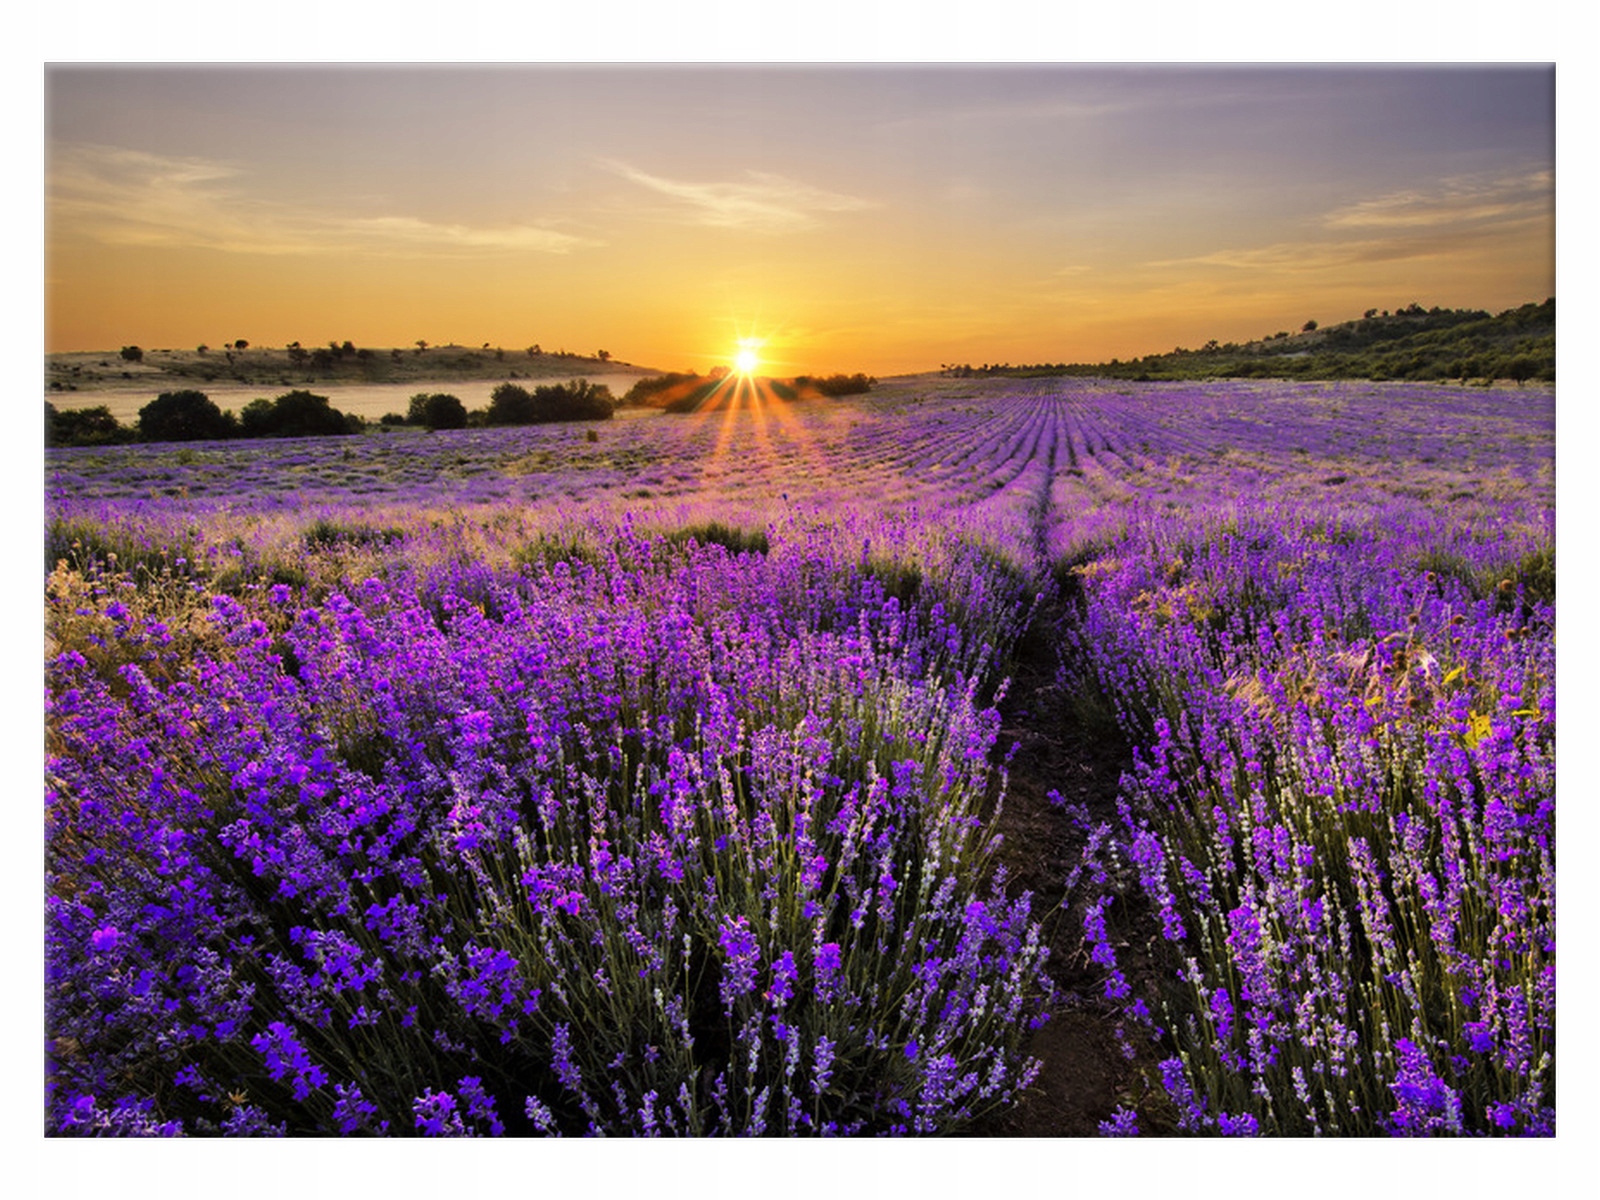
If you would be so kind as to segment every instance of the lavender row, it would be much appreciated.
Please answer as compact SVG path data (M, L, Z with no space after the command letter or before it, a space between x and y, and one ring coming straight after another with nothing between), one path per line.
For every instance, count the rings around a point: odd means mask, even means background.
M1124 985L1103 918L1140 894L1157 914L1175 990L1127 999L1166 1056L1155 1097L1111 1126L1269 1132L1547 1131L1553 1127L1553 417L1547 393L1404 386L1215 384L1144 388L920 381L833 406L620 421L593 442L570 429L374 435L350 442L51 452L50 596L51 1122L62 1132L924 1132L959 1127L1024 1084L1018 1020L1039 1013L1038 913L990 888L992 847L981 801L995 762L1001 664L1050 568L1068 587L1067 684L1093 694L1136 746L1119 824L1092 831L1088 933L1114 993Z
M1085 870L1100 892L1089 904L1086 934L1107 973L1106 992L1165 1049L1156 1101L1118 1113L1108 1133L1170 1123L1187 1132L1303 1134L1553 1134L1555 1119L1554 559L1548 538L1524 525L1504 539L1417 521L1368 525L1354 538L1323 522L1266 517L1229 523L1171 522L1142 529L1078 573L1085 586L1085 616L1068 657L1115 706L1115 717L1137 747L1134 770L1123 780L1119 822L1096 829ZM1106 914L1136 895L1152 914L1171 985L1156 996L1134 995L1105 931Z
M744 555L617 530L517 569L483 570L468 555L394 554L314 603L282 583L233 599L172 573L139 578L111 567L58 570L51 578L48 974L50 1128L59 1133L833 1133L945 1131L1015 1097L1035 1068L1018 1050L1021 1032L1040 1012L1042 950L1028 900L989 889L991 841L984 803L996 735L991 654L944 612L1023 603L958 554L903 606L872 557L837 560L823 538Z

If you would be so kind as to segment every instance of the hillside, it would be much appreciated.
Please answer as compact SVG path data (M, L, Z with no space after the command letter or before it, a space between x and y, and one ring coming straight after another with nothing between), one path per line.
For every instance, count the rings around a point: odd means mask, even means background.
M124 351L58 353L46 355L46 387L52 393L133 389L202 388L206 386L251 385L274 388L308 385L352 385L561 378L604 372L650 372L654 370L615 360L602 350L593 355L543 351L539 346L516 350L485 346L474 348L454 345L383 349L358 348L347 342L307 349L297 343L283 348L236 346L182 350L128 348Z
M1146 380L1245 378L1499 381L1555 380L1555 299L1539 304L1531 303L1493 315L1480 310L1407 307L1392 313L1371 309L1362 318L1323 328L1309 320L1299 333L1284 331L1243 344L1210 342L1198 349L1181 349L1126 361L1068 364L945 366L944 373L957 376L994 374L1017 376L1064 375Z

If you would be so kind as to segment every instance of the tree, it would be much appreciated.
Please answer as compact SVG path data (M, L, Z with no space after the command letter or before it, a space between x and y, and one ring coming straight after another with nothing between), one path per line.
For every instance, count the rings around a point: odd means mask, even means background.
M496 426L530 424L539 419L533 396L523 387L508 382L501 384L494 389L486 416L487 424Z
M248 348L249 342L245 339L241 338L236 340L233 344L233 348L239 351L243 351Z
M47 401L45 407L45 446L74 446L116 444L131 440L131 431L120 425L104 405L88 409L59 411Z
M1318 322L1314 319L1309 319L1302 327L1302 332L1310 332L1315 331L1318 327Z
M535 388L534 398L540 411L540 419L548 421L586 420L602 420L612 418L615 406L614 397L607 386L592 384L582 379L577 379L564 386L556 385Z
M208 350L207 344L202 343L197 346L196 350L197 354L203 356L207 354Z
M273 401L265 398L257 398L248 403L240 413L239 420L242 437L263 437L271 435L275 408Z
M595 357L602 363L608 362L611 357L611 355L609 351L603 349L597 351Z
M579 379L564 385L540 385L531 392L517 384L503 383L494 390L485 418L487 424L496 426L529 424L562 421L611 419L616 402L609 388Z
M465 428L468 420L467 409L460 399L449 393L436 393L425 397L419 423L431 430L448 430Z
M143 356L143 352L141 348L135 345L121 347L120 356L124 361L133 362L142 362Z
M425 339L417 339L414 344L415 344L417 348L416 353L419 355L427 348L428 344Z
M231 414L225 413L203 393L193 389L163 393L140 409L138 416L138 430L142 440L156 442L175 442L226 438L237 432L237 423Z
M330 407L329 398L298 389L272 400L256 399L244 408L240 416L240 423L243 434L248 437L287 437L337 435L355 432L353 426L359 422Z

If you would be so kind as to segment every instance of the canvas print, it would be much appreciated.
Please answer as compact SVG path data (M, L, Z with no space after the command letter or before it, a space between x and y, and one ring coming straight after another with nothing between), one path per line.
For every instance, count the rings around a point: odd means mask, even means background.
M46 69L44 1128L50 1136L1553 1136L1555 1108L1555 69L1550 66L53 66Z

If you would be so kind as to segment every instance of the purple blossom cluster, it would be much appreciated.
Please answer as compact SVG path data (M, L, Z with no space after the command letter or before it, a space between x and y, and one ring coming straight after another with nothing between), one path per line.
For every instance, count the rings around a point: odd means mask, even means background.
M1018 1047L1046 992L1039 917L992 869L1004 662L1052 575L1061 592L1062 686L1102 707L1135 749L1116 820L1087 830L1084 937L1125 1027L1157 1039L1161 1106L1111 1113L1101 1130L1277 1134L1551 1133L1554 1126L1554 414L1551 394L1414 385L917 380L833 404L614 422L595 441L558 427L238 444L64 449L47 452L47 1111L56 1134L407 1135L945 1132L1019 1096L1037 1068ZM1132 901L1147 914L1171 987L1147 996L1123 972L1106 921Z
M1295 1134L1553 1133L1554 1125L1554 668L1553 552L1533 513L1491 532L1404 520L1351 527L1316 518L1175 522L1142 528L1080 571L1086 607L1067 658L1094 678L1136 748L1134 769L1124 778L1120 822L1095 842L1101 880L1113 849L1124 859L1172 965L1173 986L1157 1017L1182 1051L1162 1064L1162 1085L1182 1130ZM1112 997L1129 994L1102 917L1118 896L1109 890L1091 905L1084 929Z
M1029 900L989 885L991 761L997 738L995 650L951 613L1026 613L1019 575L995 577L991 555L969 546L920 563L913 595L893 559L894 531L841 555L837 530L747 553L644 534L624 523L568 550L490 568L468 551L423 554L401 542L327 589L260 586L232 596L189 577L133 575L109 563L51 575L48 686L48 1111L52 1131L337 1134L939 1132L1015 1098L1036 1068L1018 1048L1044 992L1043 949Z

